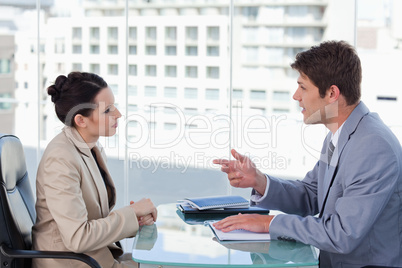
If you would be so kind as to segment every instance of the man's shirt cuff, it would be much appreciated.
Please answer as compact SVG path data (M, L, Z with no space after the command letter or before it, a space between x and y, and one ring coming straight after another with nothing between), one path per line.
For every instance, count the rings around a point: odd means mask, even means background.
M267 195L267 193L269 188L270 182L269 178L267 174L265 174L267 181L266 189L265 190L264 195L262 195L256 191L253 192L255 192L252 196L251 194L250 200L255 203L257 204L263 200L264 200Z

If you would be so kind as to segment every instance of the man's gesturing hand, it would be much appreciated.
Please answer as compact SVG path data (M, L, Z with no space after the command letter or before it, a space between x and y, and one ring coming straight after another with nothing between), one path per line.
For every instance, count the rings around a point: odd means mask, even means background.
M266 186L266 178L264 174L256 168L255 164L250 160L250 158L239 153L235 149L231 149L232 156L237 160L217 159L213 160L213 163L221 165L221 170L228 174L228 178L230 182L231 186L235 187L244 188L251 187L253 188L262 195L264 194Z

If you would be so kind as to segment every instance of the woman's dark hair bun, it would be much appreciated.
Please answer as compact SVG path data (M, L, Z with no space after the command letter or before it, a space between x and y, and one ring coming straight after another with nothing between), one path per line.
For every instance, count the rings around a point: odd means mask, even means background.
M55 107L55 111L58 118L67 126L75 126L74 118L78 113L85 117L90 116L93 111L93 105L89 105L95 103L95 98L100 91L108 86L106 82L99 76L93 73L79 72L70 72L67 76L63 75L59 75L56 79L53 85L49 86L47 90Z
M64 75L59 75L61 76L58 76L54 84L54 85L49 86L47 90L48 93L51 97L52 102L54 102L54 103L59 99L61 94L63 90L63 87L66 82L68 78Z

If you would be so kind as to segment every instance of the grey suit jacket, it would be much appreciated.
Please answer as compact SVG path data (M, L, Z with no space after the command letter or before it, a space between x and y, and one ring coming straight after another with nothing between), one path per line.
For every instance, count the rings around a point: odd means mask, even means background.
M287 213L276 216L270 227L271 238L291 238L304 243L312 245L320 249L320 267L361 267L365 265L385 265L402 267L402 151L400 143L391 131L383 123L377 114L371 113L361 101L346 121L340 134L337 147L328 167L326 153L330 137L330 133L325 139L320 159L312 170L308 172L302 181L287 181L270 176L270 184L266 198L259 205L271 209L280 210ZM333 185L329 188L329 182L333 177ZM323 203L328 191L328 197L324 207ZM316 216L321 212L322 217Z
M98 261L102 267L133 267L133 262L126 264L115 262L115 257L122 253L113 243L124 238L135 236L139 226L135 212L130 206L111 211L115 203L114 185L106 166L105 156L101 147L95 146L98 153L97 159L99 164L106 173L109 189L107 190L99 169L90 150L77 131L73 128L65 127L62 132L50 142L45 151L38 168L36 184L37 199L36 204L37 219L32 231L33 241L33 249L38 250L67 251L85 253ZM32 267L72 267L76 268L88 266L80 262L54 259L35 259Z

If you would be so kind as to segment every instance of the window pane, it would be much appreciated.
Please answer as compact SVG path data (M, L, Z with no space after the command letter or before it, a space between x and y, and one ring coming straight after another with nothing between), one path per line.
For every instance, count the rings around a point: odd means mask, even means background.
M80 45L73 45L72 50L73 54L81 54L82 52L82 46Z
M197 108L184 108L184 113L187 115L196 115L198 110ZM195 125L190 125L193 126Z
M78 27L73 27L72 32L73 30L72 35L72 39L75 40L81 40L82 38L82 28Z
M156 40L157 36L156 27L146 27L146 40Z
M177 128L177 125L174 123L164 123L164 129L167 130L173 130Z
M156 65L147 65L145 66L146 68L146 76L156 76L157 74L157 70Z
M98 74L100 73L100 64L90 64L90 72Z
M146 46L146 55L156 55L156 46Z
M290 99L290 92L286 91L274 91L273 94L273 100L278 101L289 101Z
M4 111L11 110L12 108L12 102L13 102L11 93L0 93L0 113Z
M197 56L198 54L198 47L196 46L186 46L186 55L189 56Z
M128 74L131 76L137 76L137 65L130 64L128 67Z
M175 66L165 66L165 77L176 77L177 75L177 67Z
M282 48L276 48L266 47L259 50L260 54L259 61L262 63L270 65L275 65L282 64L285 55L284 53L284 49Z
M235 99L242 99L243 97L243 90L239 89L233 89L233 93L232 97Z
M129 48L129 54L132 55L137 55L137 46L135 45L130 45Z
M185 74L186 77L193 78L197 78L198 76L198 70L197 66L186 66L185 69L186 73Z
M177 37L177 28L175 27L166 27L165 30L165 40L168 41L176 41Z
M165 55L168 55L173 56L177 54L176 50L176 46L165 46Z
M219 41L220 36L219 33L219 27L207 27L207 40L218 41Z
M192 41L197 41L198 39L198 28L196 27L186 27L186 39Z
M266 91L264 90L251 90L250 93L250 99L257 100L261 101L266 99Z
M109 45L108 48L108 54L118 54L118 46L116 45Z
M198 90L195 88L185 88L184 93L184 97L187 99L197 99L198 95Z
M259 53L258 47L254 46L250 47L243 47L242 50L242 60L245 62L250 62L248 63L256 62L259 60L259 56L258 51Z
M175 87L165 87L164 90L164 97L171 98L176 98L177 96L177 88Z
M91 40L96 41L100 39L100 28L98 27L90 27L90 36Z
M129 27L129 39L132 40L137 40L137 27Z
M98 45L91 45L90 48L90 53L93 54L99 54L100 52L100 46Z
M73 63L72 68L73 71L82 71L82 64L80 63Z
M64 54L65 52L65 39L63 38L55 38L54 51L55 54Z
M219 47L217 46L207 46L207 56L219 56Z
M111 75L118 75L118 65L116 64L108 64L108 74Z
M133 104L129 104L128 107L128 111L131 112L137 112L138 110L138 105Z
M205 99L210 100L219 100L219 89L206 89L205 94Z
M145 95L147 97L155 97L157 94L156 87L154 86L145 86L144 96Z
M9 74L11 71L11 60L7 59L0 59L0 74Z
M220 78L219 71L219 67L207 67L207 78L219 79Z
M108 36L109 40L117 40L118 38L118 28L116 27L108 27Z

